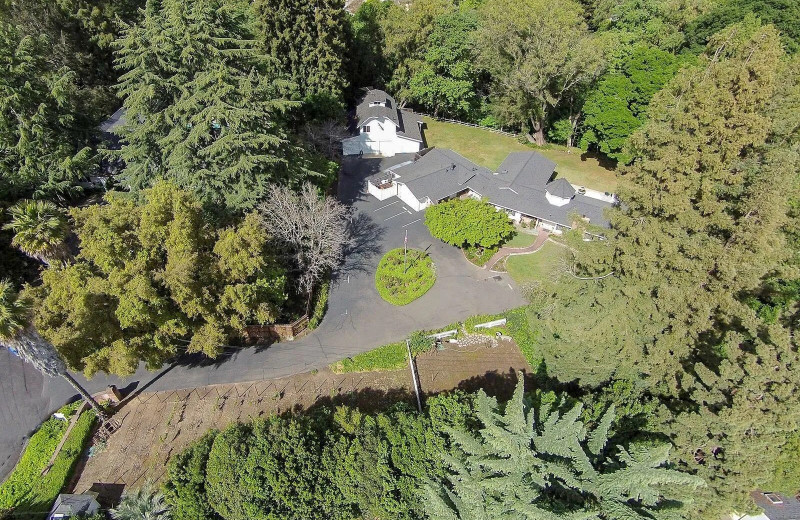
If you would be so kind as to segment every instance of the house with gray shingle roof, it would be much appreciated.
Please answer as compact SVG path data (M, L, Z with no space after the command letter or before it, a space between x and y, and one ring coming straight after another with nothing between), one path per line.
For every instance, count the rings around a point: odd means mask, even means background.
M495 171L476 165L453 150L433 148L417 154L414 160L402 163L367 178L367 191L380 200L396 196L415 211L421 211L431 205L448 199L469 197L487 200L500 210L506 211L512 220L523 222L557 233L572 228L577 217L596 226L606 227L610 226L604 211L615 204L613 196L593 196L582 188L578 189L563 178L554 178L556 164L535 151L511 153Z
M389 157L399 153L412 153L420 151L423 147L422 118L412 111L399 108L394 98L382 90L370 89L365 94L356 108L354 129L357 135L342 140L343 155L377 155Z
M761 513L752 515L731 514L729 518L737 520L800 520L800 500L796 497L776 492L758 491L751 492L751 496L754 502L762 511Z
M93 492L89 492L81 494L59 494L56 500L48 515L48 520L65 520L72 517L85 517L94 515L100 508L100 504L96 501L98 494Z

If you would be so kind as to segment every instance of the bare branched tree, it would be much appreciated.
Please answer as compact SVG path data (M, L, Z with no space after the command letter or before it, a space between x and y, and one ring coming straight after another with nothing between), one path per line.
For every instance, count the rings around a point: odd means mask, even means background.
M273 185L268 191L266 200L259 209L263 224L270 233L287 246L299 272L298 283L300 291L308 296L307 307L308 312L315 287L326 273L336 268L342 262L344 249L350 239L347 230L347 223L350 217L350 210L331 196L320 196L316 187L309 183L305 183L298 193L284 186Z
M341 155L341 141L350 135L345 125L335 120L328 120L317 123L310 123L305 126L305 137L308 142L315 150L330 159L334 159Z

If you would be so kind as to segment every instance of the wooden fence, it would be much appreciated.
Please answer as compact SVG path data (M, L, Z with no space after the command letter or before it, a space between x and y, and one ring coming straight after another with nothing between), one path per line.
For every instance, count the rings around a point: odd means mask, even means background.
M495 133L515 138L519 137L519 133L512 132L508 132L503 130L471 123L461 121L457 120L439 117L429 114L415 111L415 113L421 115L432 118L437 121L450 123L464 126L473 127L489 131Z
M245 337L248 342L255 342L263 340L274 341L292 340L308 328L309 320L309 316L305 315L292 323L288 324L252 325L246 327L244 333Z

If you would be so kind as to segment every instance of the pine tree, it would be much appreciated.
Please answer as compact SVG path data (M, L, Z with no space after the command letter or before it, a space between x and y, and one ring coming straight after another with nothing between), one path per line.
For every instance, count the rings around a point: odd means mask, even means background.
M282 115L293 104L279 97L277 87L282 84L267 74L267 60L257 50L249 30L245 11L238 4L213 0L148 0L142 23L127 28L117 44L118 68L123 72L118 86L126 111L125 144L120 152L127 166L121 177L122 183L135 190L150 186L158 178L167 178L203 197L206 203L236 211L251 208L263 195L268 181L288 181L299 173L288 160L291 149L281 123Z
M440 519L539 518L543 519L584 518L616 519L627 518L652 518L665 508L676 507L664 499L665 489L696 488L704 484L700 478L663 467L668 463L669 445L639 444L614 450L608 447L608 435L614 420L614 407L607 410L594 429L590 430L579 420L582 410L581 403L568 407L560 400L541 402L537 410L525 401L523 379L521 374L514 394L504 407L481 391L476 397L476 414L481 426L477 438L470 433L449 429L449 435L456 448L455 455L447 459L451 472L446 485L428 488L426 506L429 518Z
M64 67L56 70L48 61L48 50L51 44L46 35L23 36L10 24L0 21L0 66L4 72L0 77L0 148L3 152L0 162L0 196L9 200L31 195L44 196L68 194L77 191L76 181L90 173L94 164L94 155L86 145L91 127L84 115L84 109L78 94L76 73Z

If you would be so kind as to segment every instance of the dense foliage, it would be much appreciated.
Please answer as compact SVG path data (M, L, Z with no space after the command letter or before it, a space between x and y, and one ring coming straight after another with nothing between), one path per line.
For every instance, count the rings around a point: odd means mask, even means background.
M425 223L432 235L447 243L460 247L469 246L477 246L485 248L490 248L498 245L511 237L515 231L513 225L505 212L497 209L488 202L471 198L464 199L454 199L431 206L426 210Z
M216 356L229 339L250 323L268 323L276 319L286 298L284 270L275 259L269 239L253 214L236 226L217 231L206 223L199 199L172 184L163 182L142 193L142 205L121 194L108 194L105 204L73 210L72 214L81 248L75 262L62 269L49 269L43 273L41 286L31 290L38 301L35 322L42 335L52 343L71 367L91 374L102 371L125 375L132 373L143 359L150 367L158 367L167 359L184 350Z
M793 375L798 359L794 335L796 251L790 231L797 226L793 205L797 192L800 89L798 60L784 58L777 31L750 18L715 35L696 65L685 67L653 98L649 108L650 120L631 137L632 164L622 170L620 196L626 203L612 213L613 234L608 241L591 242L571 241L575 251L570 271L589 281L567 275L538 293L531 308L540 331L537 340L551 378L578 383L583 391L599 395L620 381L627 381L635 394L656 404L642 419L671 438L682 466L705 478L710 487L698 494L695 514L704 517L750 508L748 491L771 483L785 446L788 457L799 411L793 398L800 381ZM789 485L793 493L800 485L797 481Z
M379 294L385 300L394 305L405 305L424 295L435 283L436 275L433 261L427 253L414 249L408 249L406 253L403 249L399 248L390 251L384 255L378 265L375 275L375 284Z
M603 481L604 512L655 508L665 493L674 496L675 484L699 485L700 479L661 467L666 461L667 446L653 444L624 447L605 443L613 422L613 410L608 410L592 429L579 420L580 405L567 409L551 403L562 403L553 394L536 394L536 415L549 418L541 435L527 437L524 426L533 424L533 411L527 411L528 423L522 415L522 382L507 409L508 418L491 419L499 405L481 392L477 396L456 394L428 398L425 414L419 415L403 403L379 414L365 414L349 407L316 410L301 416L288 415L232 426L222 432L209 434L170 463L166 487L175 520L206 518L238 519L253 518L383 518L387 519L448 518L432 506L443 501L427 499L424 490L458 481L448 477L465 454L458 446L480 442L473 436L496 434L482 448L502 467L529 474L532 479L566 477L563 464L543 456L541 465L533 464L535 456L526 454L526 448L551 446L560 457L578 456L572 445L559 444L567 439L583 443L617 464L603 469L596 477ZM556 502L540 503L542 510L556 513L560 506ZM568 490L577 485L575 480L560 481ZM501 442L500 431L509 436L508 445ZM663 484L673 484L671 493L659 486ZM516 480L506 490L519 489ZM503 446L519 446L505 453ZM489 488L491 480L480 480ZM460 518L483 518L469 515Z
M48 464L68 426L67 422L51 418L42 423L39 428L31 437L18 463L12 472L0 486L0 510L11 509L17 514L40 514L48 509L71 477L72 472L90 437L95 417L93 410L88 410L81 415L47 474L42 477L42 472ZM76 403L64 407L58 411L71 420L80 404Z

